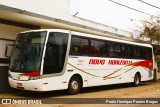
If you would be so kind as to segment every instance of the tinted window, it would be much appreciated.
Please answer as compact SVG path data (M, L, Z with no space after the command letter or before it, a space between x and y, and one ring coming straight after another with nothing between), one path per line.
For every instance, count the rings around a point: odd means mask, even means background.
M121 46L122 52L121 54L123 55L121 56L127 58L130 57L130 46L126 45L127 44L122 44Z
M131 58L133 58L137 59L141 58L140 49L140 47L136 46L131 46Z
M152 50L151 48L135 45L122 43L118 42L114 42L106 40L107 41L103 40L95 39L91 38L87 38L83 37L74 36L72 37L70 53L72 55L83 55L92 56L105 57L118 58L122 58L139 59L152 59Z
M85 38L76 37L72 37L71 45L70 54L75 55L88 55L89 53L89 40Z
M44 60L44 64L43 73L45 74L58 73L62 72L64 64L66 54L68 39L68 34L60 33L50 33L49 36L46 48L45 58Z
M152 49L150 48L145 48L144 52L145 51L144 57L146 58L144 59L152 59Z
M94 55L104 56L105 54L105 42L96 40L91 40L91 54Z
M138 59L152 59L152 49L147 47L133 46L131 46L131 54L130 52L131 58Z
M108 44L108 56L113 57L117 57L121 56L121 44L120 43L116 43L112 42Z

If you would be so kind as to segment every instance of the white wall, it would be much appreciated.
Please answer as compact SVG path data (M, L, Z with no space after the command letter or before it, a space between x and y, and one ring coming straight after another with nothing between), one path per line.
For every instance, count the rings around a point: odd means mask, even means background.
M4 24L0 24L0 38L9 39L15 40L13 39L15 39L17 34L20 32L25 31L30 29L14 26L12 26Z
M32 12L39 14L40 14L52 17L56 17L56 18L64 16L65 14L68 15L69 15L70 8L69 7L69 1L71 0L0 0L0 4L5 5L7 6L16 8Z

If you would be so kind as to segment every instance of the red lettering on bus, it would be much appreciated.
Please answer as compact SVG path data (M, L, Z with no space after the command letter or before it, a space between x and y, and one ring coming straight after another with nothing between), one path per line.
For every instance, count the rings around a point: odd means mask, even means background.
M95 59L90 59L89 64L98 65L104 65L105 64L105 60Z
M126 60L109 60L108 65L128 65L132 63L132 61Z

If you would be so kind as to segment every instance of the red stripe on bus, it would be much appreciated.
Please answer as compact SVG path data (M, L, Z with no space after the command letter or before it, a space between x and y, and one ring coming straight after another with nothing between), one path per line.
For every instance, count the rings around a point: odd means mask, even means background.
M21 76L40 76L40 71L34 71L32 72L21 74Z

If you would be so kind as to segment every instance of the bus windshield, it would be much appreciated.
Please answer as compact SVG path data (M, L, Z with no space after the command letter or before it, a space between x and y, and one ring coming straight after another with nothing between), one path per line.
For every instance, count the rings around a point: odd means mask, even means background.
M12 54L11 60L9 68L12 72L21 72L23 73L36 71L40 71L40 69L42 57L43 50L46 36L47 32L43 31L41 32L32 32L22 33L18 35L13 49Z

